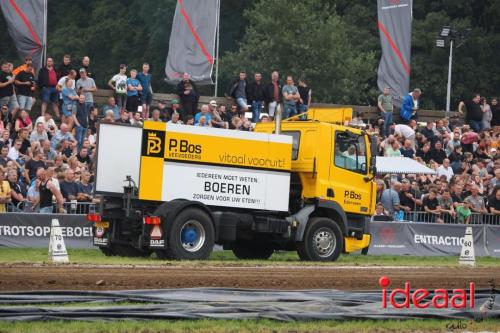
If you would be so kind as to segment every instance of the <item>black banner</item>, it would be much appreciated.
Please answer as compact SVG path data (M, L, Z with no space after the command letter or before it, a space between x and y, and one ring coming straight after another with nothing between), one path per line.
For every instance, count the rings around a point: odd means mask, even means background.
M17 247L48 248L50 235L51 221L54 217L58 219L61 227L66 247L69 248L95 248L92 243L92 227L91 223L87 222L84 215L67 215L10 213L0 215L0 247Z

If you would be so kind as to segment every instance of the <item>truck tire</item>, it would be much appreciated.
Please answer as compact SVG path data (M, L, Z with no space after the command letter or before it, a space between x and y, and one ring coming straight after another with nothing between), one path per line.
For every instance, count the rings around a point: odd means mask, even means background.
M312 217L308 223L303 240L297 244L297 253L302 260L315 261L334 261L338 259L343 248L343 236L338 224L329 218L319 217Z
M270 244L259 242L246 242L240 241L242 242L237 242L232 245L232 250L234 255L239 259L260 259L262 260L270 258L274 252L274 248Z
M210 255L214 246L214 227L210 216L202 210L197 208L187 208L177 215L168 229L167 242L167 251L157 251L157 257L178 260L200 260L207 259Z

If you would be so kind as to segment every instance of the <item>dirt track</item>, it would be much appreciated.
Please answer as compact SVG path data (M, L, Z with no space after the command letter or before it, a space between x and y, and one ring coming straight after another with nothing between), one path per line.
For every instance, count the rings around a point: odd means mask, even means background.
M388 276L392 281L390 288L401 287L405 281L410 281L412 288L467 288L470 281L474 281L477 288L489 288L489 280L494 279L500 284L500 268L460 268L456 267L444 268L398 267L302 267L298 266L262 267L225 267L205 266L201 267L169 266L160 267L140 266L127 267L115 266L64 266L0 265L0 291L55 290L101 290L134 289L184 288L193 287L218 287L270 289L328 289L361 290L379 289L378 280L380 276Z

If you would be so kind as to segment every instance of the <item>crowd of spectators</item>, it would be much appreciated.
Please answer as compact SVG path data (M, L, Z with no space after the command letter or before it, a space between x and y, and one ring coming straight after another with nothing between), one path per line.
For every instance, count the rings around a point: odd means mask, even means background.
M62 211L74 202L94 203L98 201L92 194L93 168L97 127L99 123L117 123L142 126L144 120L199 126L251 131L254 123L272 121L279 105L283 106L283 119L307 112L311 102L311 90L302 77L296 86L292 76L287 76L284 84L277 71L273 71L269 82L265 83L261 73L254 73L252 82L242 70L225 91L230 103L218 105L216 99L198 108L199 92L189 74L185 73L175 89L179 98L170 101L162 100L152 107L152 90L149 64L144 63L140 72L123 64L107 83L114 92L105 105L96 105L93 96L97 88L89 57L85 57L75 67L69 55L65 55L57 67L52 58L48 58L44 67L36 73L28 56L18 68L9 63L2 64L0 76L0 211L11 209L46 212ZM436 175L387 175L377 178L377 214L396 219L403 219L413 212L426 212L426 219L436 222L470 222L472 213L485 214L500 214L500 131L500 109L497 98L492 98L490 103L476 94L471 99L460 102L458 111L465 114L465 123L444 118L437 121L418 122L421 90L415 89L403 98L397 123L395 123L393 96L387 87L378 98L379 118L367 125L367 130L378 135L378 155L414 159L436 171ZM41 115L32 121L36 91L41 100ZM353 125L364 126L366 121L361 113L352 120Z
M394 104L389 88L385 88L383 93L377 98L381 116L368 129L378 133L378 155L382 156L412 158L434 170L435 174L420 175L414 174L386 175L377 179L377 215L399 220L422 220L426 222L451 223L468 223L488 220L494 223L500 223L500 142L500 108L496 97L491 99L491 104L478 94L474 94L471 99L460 102L457 110L465 115L465 121L450 121L445 118L435 121L419 122L419 99L421 92L418 88L404 97L400 112L400 120L397 124L393 120Z

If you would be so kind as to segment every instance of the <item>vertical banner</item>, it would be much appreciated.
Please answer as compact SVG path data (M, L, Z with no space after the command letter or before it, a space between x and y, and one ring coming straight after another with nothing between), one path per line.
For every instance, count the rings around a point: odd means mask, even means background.
M378 27L380 35L382 54L378 70L378 87L382 92L385 87L390 87L393 95L395 104L400 106L403 98L409 91L410 69L411 45L412 7L412 0L377 0L378 14Z
M9 33L14 41L17 50L21 57L23 58L29 55L33 58L33 65L36 70L40 69L42 64L43 51L45 43L45 29L44 25L46 13L45 0L0 0L0 5L8 27Z
M165 71L168 82L174 84L179 82L182 78L182 74L186 72L190 74L193 81L202 84L212 84L212 72L214 64L215 47L217 24L219 12L219 0L178 0L172 26Z

